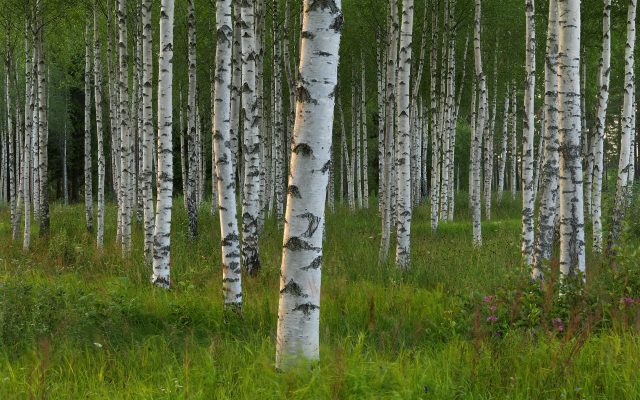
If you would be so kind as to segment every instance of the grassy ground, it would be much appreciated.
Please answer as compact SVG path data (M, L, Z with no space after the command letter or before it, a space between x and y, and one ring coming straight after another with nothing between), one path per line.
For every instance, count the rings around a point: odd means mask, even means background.
M203 211L200 216L200 235L197 243L187 241L185 213L181 202L176 203L172 240L172 290L167 292L149 286L150 271L142 263L140 226L135 229L133 257L123 260L115 243L115 208L108 208L105 250L101 253L95 250L93 235L85 233L83 206L53 206L50 240L35 239L29 254L12 244L7 209L0 209L0 399L229 399L364 399L640 399L640 336L623 326L581 335L571 332L537 332L518 328L490 335L484 315L469 318L470 299L491 295L520 271L518 203L505 201L493 211L494 220L483 224L484 246L477 251L471 245L471 228L462 196L459 202L460 218L456 223L443 224L436 235L431 232L427 206L417 209L412 223L412 272L402 275L389 266L378 266L379 220L374 210L351 213L341 208L328 217L324 255L321 318L321 362L317 367L280 374L274 368L279 268L282 236L274 221L267 221L261 243L263 270L257 279L244 278L244 317L224 314L221 300L220 241L217 221Z

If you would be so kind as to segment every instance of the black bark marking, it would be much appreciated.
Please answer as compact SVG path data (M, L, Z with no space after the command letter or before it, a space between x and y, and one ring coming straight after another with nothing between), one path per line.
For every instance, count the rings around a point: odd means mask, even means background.
M301 268L301 269L306 271L312 269L317 269L321 267L322 261L322 255L321 255L317 257L306 267Z
M310 303L305 303L299 305L295 307L292 311L301 311L303 312L305 316L309 316L313 310L319 310L320 306Z
M296 198L302 198L299 189L296 185L289 185L287 189L287 193L293 197Z
M302 155L308 157L312 156L313 152L312 147L305 143L299 143L298 145L297 143L292 152L298 155Z
M290 237L283 247L291 251L297 251L310 250L319 251L322 249L313 246L309 243L303 240L298 237Z
M288 294L293 295L299 297L308 297L308 295L304 294L301 287L292 279L289 280L289 281L283 288L280 292L282 294Z
M307 219L308 223L308 225L307 230L301 235L304 237L310 238L315 232L317 229L319 225L321 218L316 216L311 213L307 212L296 216L298 217Z

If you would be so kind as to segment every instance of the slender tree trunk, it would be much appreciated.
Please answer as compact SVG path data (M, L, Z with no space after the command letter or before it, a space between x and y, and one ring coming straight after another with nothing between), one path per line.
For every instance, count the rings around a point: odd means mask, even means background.
M342 25L341 0L331 0L321 4L308 0L304 0L305 15L302 30L311 34L302 36L300 69L300 85L298 89L297 115L294 133L294 147L292 155L283 249L283 258L281 271L276 354L276 368L285 370L294 367L299 363L319 360L320 291L323 235L326 190L330 161L331 135L333 122L335 90L337 83L338 51Z
M243 95L242 100L244 123L243 152L245 167L242 210L242 250L243 264L251 275L256 275L260 269L260 264L258 242L258 229L260 170L260 147L259 116L256 112L257 108L256 81L255 77L256 63L253 4L249 2L241 2L240 6L241 10L242 26L241 39Z
M522 188L523 203L522 208L522 255L527 266L532 266L534 251L534 183L533 179L534 167L534 140L535 124L534 117L535 103L534 99L535 91L535 77L536 73L535 62L536 39L535 34L535 11L534 0L525 0L526 24L526 77L524 99L524 112L523 125L522 148L523 155Z
M479 96L478 119L476 123L476 128L474 132L473 143L472 174L473 178L472 205L473 239L475 246L482 246L481 219L481 167L480 163L482 158L482 134L486 116L487 93L485 77L483 70L481 55L481 0L475 0L474 40L475 58L475 68L479 89Z
M516 86L514 81L511 86L512 91L511 96L511 123L512 127L510 145L511 143L510 166L511 170L510 177L510 187L512 199L516 199L517 185L517 166L518 162L517 145L517 107Z
M101 53L97 9L97 0L93 1L93 17L94 49L94 80L97 142L98 158L98 187L97 198L98 202L97 219L97 236L96 243L98 248L102 250L104 238L105 197L105 163L103 134L104 136L102 118L103 114L102 101L103 103L102 80Z
M189 0L188 3L188 59L189 81L187 107L187 147L188 154L187 181L185 197L187 202L188 224L188 232L190 240L194 240L198 237L197 222L197 178L198 170L197 166L198 148L196 137L196 126L197 122L196 113L196 42L195 19L195 11L194 0Z
M397 12L398 5L396 0L390 0L390 15L391 17L388 48L389 46L389 51L387 62L386 97L385 122L385 155L384 190L381 241L379 256L379 261L383 264L388 258L390 239L392 212L392 192L393 188L392 173L394 157L395 107L396 85L397 43L399 26Z
M121 235L123 256L130 254L131 248L131 218L132 212L131 208L132 200L132 172L130 168L130 159L131 135L129 123L128 57L127 46L126 0L118 0L118 52L119 74L118 78L119 92L119 106L120 146L120 190L121 196L120 215L122 222L122 231Z
M436 48L438 24L436 7L433 8L432 15L432 30L431 41L430 64L431 77L430 78L430 106L431 126L430 124L432 142L431 177L431 227L432 231L438 230L439 218L440 179L440 167L441 162L440 153L440 147L438 119L437 96L437 48Z
M500 163L498 171L498 199L502 200L503 192L505 187L506 169L508 141L508 121L510 101L509 95L510 93L510 88L508 82L507 84L504 102L503 118L502 129L502 135L500 159Z
M413 23L413 0L403 0L400 39L400 59L398 65L396 108L398 129L398 142L396 148L396 163L398 196L397 209L397 227L396 266L407 271L410 266L410 233L412 209L410 164L411 152L410 88Z
M361 50L361 98L360 103L361 111L360 111L362 123L362 157L363 195L363 203L365 208L369 208L369 190L368 167L368 143L367 120L366 97L366 88L365 67L364 54Z
M86 226L88 232L93 232L93 200L92 177L91 137L91 73L92 69L91 62L91 50L90 23L87 16L85 27L85 61L84 84L84 93L85 97L84 108L84 191Z
M615 254L615 246L619 244L620 235L622 230L622 223L631 200L630 172L633 167L631 159L633 155L632 148L632 132L635 128L633 123L634 111L635 73L634 74L635 61L634 56L636 32L636 0L629 0L627 19L627 38L625 50L625 71L622 122L623 128L621 133L617 183L614 207L612 215L610 233L607 245L607 253L611 256Z
M584 224L582 168L580 157L580 78L579 73L580 61L580 0L564 0L558 2L559 30L559 55L558 108L560 147L560 270L563 275L574 274L585 271Z
M173 107L172 98L173 92L172 88L173 72L173 42L174 0L162 0L160 12L160 27L158 91L158 127L159 131L158 146L157 200L154 235L153 262L153 272L151 281L154 285L165 288L170 288L170 235L173 189L173 162L172 139L172 113Z
M492 190L494 163L494 147L495 125L497 106L497 88L498 84L497 75L498 65L497 50L499 47L496 41L496 47L494 51L493 92L491 109L491 119L488 125L487 136L485 140L486 146L485 158L486 162L484 166L484 196L485 216L486 220L491 220Z
M24 142L23 176L24 194L24 221L23 244L23 250L28 251L30 247L31 233L31 179L30 175L31 169L32 145L33 117L34 109L35 87L32 62L32 55L35 50L35 43L29 43L29 30L33 27L28 19L25 22L25 34L24 38L25 46L25 116L24 120L25 124ZM66 128L65 131L65 168L64 173L66 179ZM66 122L66 113L65 115L65 124ZM65 199L67 193L65 190Z
M233 153L231 147L231 114L232 46L233 36L231 12L231 0L218 0L216 10L217 39L216 52L216 70L215 89L213 137L218 189L218 203L222 244L222 254L223 290L225 306L240 310L242 305L241 275L240 260L240 244L236 208L236 188L234 180L234 170Z
M142 156L143 160L142 167L142 171L144 222L144 253L145 261L150 267L153 263L154 220L155 214L154 210L152 181L153 173L153 150L155 139L154 127L152 121L153 117L152 104L152 91L153 63L152 59L153 39L152 37L153 31L151 24L152 16L152 0L143 0L142 5L142 68L142 118Z
M50 223L49 218L48 187L48 126L46 118L48 106L46 96L46 90L45 63L43 49L43 44L44 28L41 20L38 35L38 44L39 48L38 55L38 77L40 81L38 88L38 95L39 99L38 104L39 142L39 146L38 150L39 154L39 166L38 170L40 187L39 191L40 205L39 220L40 218L40 237L48 236Z

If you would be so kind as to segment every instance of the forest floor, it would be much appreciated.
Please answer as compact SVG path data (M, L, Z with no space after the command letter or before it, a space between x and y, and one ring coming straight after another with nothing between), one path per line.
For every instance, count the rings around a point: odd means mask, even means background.
M412 271L400 274L392 265L378 266L379 222L375 207L353 213L341 208L327 217L323 264L321 315L321 362L313 368L281 373L274 369L275 344L282 235L274 220L267 220L260 247L263 268L257 278L243 277L244 306L242 317L224 312L222 304L218 219L210 216L204 203L199 221L200 236L196 242L189 242L182 199L175 203L172 239L172 290L163 291L149 285L150 270L142 264L142 226L134 228L134 251L131 259L123 259L115 242L115 205L108 205L104 252L95 251L95 235L86 233L83 205L51 206L51 238L40 241L35 227L31 252L23 253L21 243L12 245L7 208L0 209L0 399L389 399L640 399L640 334L636 333L640 308L616 320L599 314L598 324L573 323L554 314L555 308L529 300L527 291L514 289L526 272L521 269L519 202L506 199L494 208L492 221L483 222L484 246L474 250L465 196L460 194L455 223L442 223L437 234L431 232L428 205L417 208L412 223ZM615 292L599 310L624 308ZM600 264L589 256L589 267Z

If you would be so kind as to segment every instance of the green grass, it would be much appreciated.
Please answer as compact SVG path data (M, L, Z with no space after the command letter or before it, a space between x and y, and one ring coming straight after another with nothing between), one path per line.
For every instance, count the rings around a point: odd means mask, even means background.
M412 271L402 275L391 265L378 266L379 220L374 209L352 213L342 207L328 217L324 253L321 319L321 363L313 368L281 373L274 369L275 340L282 234L273 220L267 220L260 245L263 268L258 278L243 278L244 306L242 318L225 313L222 306L218 219L212 219L202 206L199 240L189 243L182 200L175 201L172 240L172 290L167 292L150 286L150 271L142 263L140 225L134 231L134 253L124 260L115 242L115 208L109 204L103 253L95 250L94 237L85 232L83 206L52 206L50 239L38 240L36 227L31 252L23 253L20 243L12 244L7 209L0 209L0 399L330 399L640 399L640 339L631 328L608 328L581 335L514 329L503 332L499 338L489 335L484 318L468 319L469 299L493 293L520 271L518 203L506 199L494 208L494 220L483 223L484 247L473 249L465 194L458 197L459 221L442 224L437 234L431 232L428 206L417 208L412 223Z

